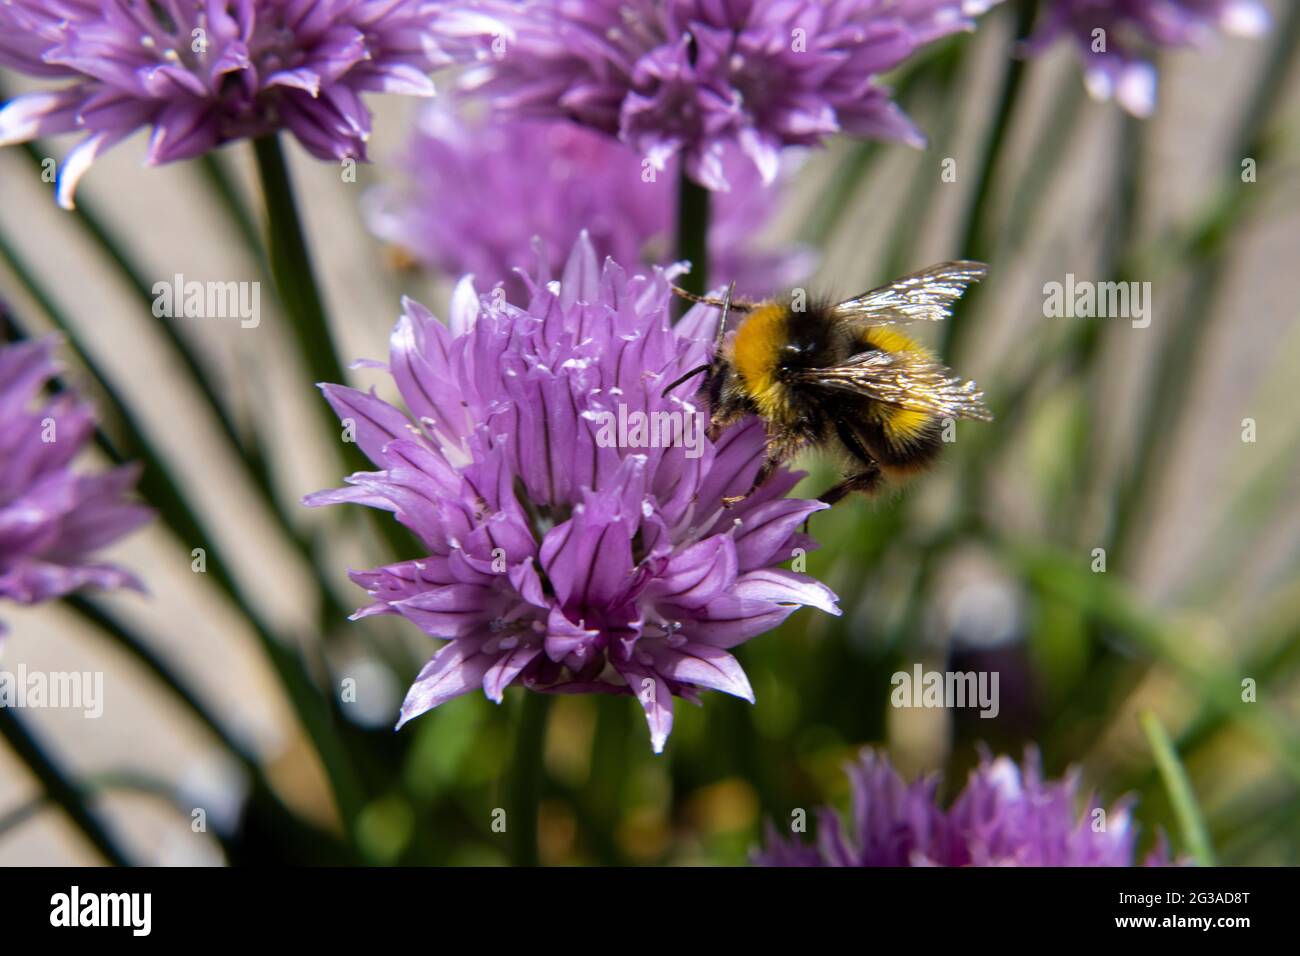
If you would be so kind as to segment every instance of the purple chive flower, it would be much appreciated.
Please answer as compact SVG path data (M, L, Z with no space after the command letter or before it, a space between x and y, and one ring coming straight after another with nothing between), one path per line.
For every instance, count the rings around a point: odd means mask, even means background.
M62 596L84 586L142 589L135 577L119 567L91 562L91 554L151 519L149 508L123 500L139 476L138 466L124 466L95 474L74 473L70 463L94 432L92 408L67 392L31 407L58 368L52 356L56 341L49 339L0 347L0 597L22 604L32 604Z
M1091 95L1098 100L1116 99L1125 110L1139 117L1149 116L1155 107L1157 79L1155 66L1144 57L1142 47L1178 47L1207 45L1213 41L1215 28L1237 35L1258 37L1270 27L1270 15L1260 0L1051 0L1043 21L1027 44L1027 53L1039 53L1064 36L1071 38L1084 63L1086 85Z
M512 293L522 293L523 283L513 272L515 264L532 260L535 236L550 269L558 272L579 234L586 229L599 257L609 257L631 269L669 262L679 185L673 161L664 173L645 166L641 157L616 140L572 123L502 117L488 122L467 121L443 100L423 111L402 163L409 182L402 188L384 187L367 196L366 217L373 231L424 264L451 275L473 274L484 287L504 282ZM753 239L774 209L776 189L764 187L752 165L733 152L725 168L734 188L715 204L709 250L716 273L737 281L739 295L759 298L798 281L812 271L815 256L806 249L791 246L765 253L754 248Z
M815 145L836 132L923 144L924 138L877 80L931 41L973 27L973 18L998 0L711 0L470 0L462 6L490 13L503 23L481 65L467 73L467 87L490 93L497 107L536 116L566 117L617 138L661 167L680 153L692 178L713 190L728 189L725 148L737 145L770 183L776 176L782 147Z
M153 128L146 161L153 165L197 156L227 141L289 129L309 153L323 160L364 159L371 118L358 93L379 91L428 96L434 92L426 71L453 58L440 44L453 43L458 29L482 29L481 22L465 14L447 15L444 3L393 0L111 0L0 0L0 64L35 76L72 82L59 88L20 96L0 110L0 146L45 135L77 131L86 135L62 163L58 187L59 204L71 207L77 182L98 155L144 126Z
M645 711L655 752L661 751L671 728L674 695L695 701L701 689L719 690L753 701L753 690L729 649L775 626L803 604L838 614L833 593L806 575L776 567L813 542L796 530L823 503L784 497L799 476L785 471L733 509L722 498L748 490L764 456L764 426L756 419L726 430L715 444L703 436L704 412L690 405L691 382L662 397L663 386L706 357L717 311L697 306L675 327L670 324L668 274L629 277L610 259L601 268L587 236L577 240L559 282L549 281L544 264L529 281L526 308L505 303L499 289L480 297L467 276L453 294L449 327L409 299L393 332L388 366L406 411L362 391L324 384L325 396L379 471L351 475L345 488L310 495L306 504L358 503L388 511L417 536L424 557L351 574L373 600L355 615L401 614L430 635L447 640L417 677L401 709L400 725L447 700L479 688L495 702L515 683L539 692L634 694ZM682 427L664 440L632 428L653 416L676 415Z
M1043 781L1037 752L1030 748L1021 767L1004 755L994 759L986 752L949 810L943 811L935 801L939 778L933 774L907 785L882 754L864 749L858 762L847 767L852 790L851 833L846 831L837 814L829 808L819 809L819 833L815 846L780 836L769 821L765 847L753 857L757 865L774 866L1133 866L1137 832L1131 818L1132 799L1122 799L1101 817L1093 797L1080 798L1078 772L1072 769L1061 781ZM1163 838L1142 865L1168 865L1170 861Z

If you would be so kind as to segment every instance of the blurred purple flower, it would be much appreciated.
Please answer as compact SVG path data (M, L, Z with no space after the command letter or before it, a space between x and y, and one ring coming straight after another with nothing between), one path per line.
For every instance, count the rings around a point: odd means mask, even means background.
M0 63L37 77L71 80L70 86L19 96L0 110L0 146L21 142L40 136L76 131L87 134L62 162L58 187L59 204L71 208L76 184L98 155L144 126L153 127L146 162L156 164L197 156L229 140L261 136L287 127L310 154L324 160L364 159L371 118L358 93L379 91L428 96L434 92L426 71L453 58L438 43L451 42L459 29L482 29L481 21L466 14L447 14L445 3L422 0L234 0L222 4L198 0L3 0L0 4Z
M0 347L0 597L27 605L59 597L85 586L143 589L133 575L112 565L90 563L90 554L143 524L153 516L149 508L123 500L139 476L138 466L124 466L96 474L77 474L70 463L94 432L93 410L70 393L59 394L33 409L32 404L58 369L52 355L57 340L49 339Z
M513 295L524 288L513 267L532 259L535 236L550 268L558 271L580 233L586 229L600 258L607 256L635 271L670 261L679 185L672 163L666 174L644 166L642 158L618 141L568 122L506 118L471 123L441 101L423 111L402 163L409 182L402 188L384 187L366 196L366 219L374 232L423 263L451 275L473 274L484 287L504 281ZM734 188L715 204L710 235L710 257L716 274L737 281L739 293L756 299L793 284L811 272L816 260L810 249L789 246L766 253L753 248L753 240L775 207L776 189L764 187L752 165L734 154L725 167Z
M923 136L878 83L878 76L899 66L923 46L942 37L973 28L973 18L997 0L716 0L466 0L461 8L489 13L502 24L481 66L468 72L465 85L491 94L496 107L534 116L566 117L618 138L662 169L672 156L683 155L689 176L711 189L726 190L729 177L722 158L726 147L736 144L753 162L767 183L776 177L781 148L792 145L814 145L837 132L923 144Z
M1133 866L1137 833L1131 818L1132 799L1125 798L1103 814L1092 796L1080 800L1078 771L1071 771L1059 782L1043 781L1038 755L1031 747L1021 767L1004 755L994 759L986 752L950 809L945 812L936 803L938 777L932 775L906 785L884 755L864 749L858 763L847 766L852 790L851 833L846 833L838 815L828 807L819 809L819 835L815 846L782 837L768 822L766 846L753 857L757 865L772 866ZM1163 838L1143 863L1149 867L1171 863Z
M1141 117L1149 116L1155 108L1157 79L1155 66L1143 56L1142 46L1175 47L1210 44L1216 28L1238 35L1259 36L1270 27L1270 15L1260 0L1051 0L1043 21L1026 45L1028 53L1037 54L1064 36L1071 38L1084 63L1086 84L1091 95L1100 101L1115 98L1126 111Z
M795 529L823 503L784 497L799 476L785 471L732 509L722 499L749 489L764 455L764 426L754 419L725 431L715 445L703 435L703 414L686 400L696 385L687 382L665 399L663 386L707 356L717 310L695 306L676 327L669 324L669 273L629 277L610 259L601 266L585 233L576 243L557 283L543 264L529 281L526 309L507 303L500 287L480 297L468 276L455 289L448 327L409 299L392 335L388 369L408 413L366 392L323 384L325 396L379 471L351 475L345 488L310 495L308 506L353 502L389 511L417 536L428 556L351 575L374 601L355 615L400 614L431 635L448 640L417 677L402 707L399 725L478 686L496 702L512 683L541 692L634 694L645 711L655 752L661 751L671 728L674 695L695 701L701 689L715 689L754 701L748 679L728 649L776 626L803 604L838 614L833 593L805 575L775 567L814 543ZM654 442L648 434L617 436L606 414L633 422L650 415L678 415L681 441Z

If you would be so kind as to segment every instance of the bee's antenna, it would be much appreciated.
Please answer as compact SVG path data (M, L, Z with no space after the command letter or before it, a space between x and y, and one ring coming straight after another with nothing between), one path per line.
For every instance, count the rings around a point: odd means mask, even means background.
M675 287L672 288L684 297L708 304L715 304L723 309L715 341L714 362L721 349L725 335L727 322L730 311L733 307L732 298L735 287L734 279L729 286L724 300L718 301L695 296ZM673 389L702 372L708 372L713 368L713 364L709 363L697 367L684 374L669 385L663 391L661 395L665 396Z
M713 366L710 364L705 364L692 369L664 388L661 396L665 396L672 390L700 373L709 371Z
M747 302L731 300L731 290L728 294L728 298L724 300L695 294L670 283L669 287L672 292L685 300L720 308L729 308L736 311L747 312L752 310L753 305ZM730 289L734 290L734 281Z
M733 307L732 300L735 288L735 280L733 279L728 288L725 300L721 303L722 307L722 313L715 342L715 357L721 352L730 310Z
M669 287L672 292L678 296L688 301L720 307L724 304L722 301L709 297L699 295L688 291L670 283Z

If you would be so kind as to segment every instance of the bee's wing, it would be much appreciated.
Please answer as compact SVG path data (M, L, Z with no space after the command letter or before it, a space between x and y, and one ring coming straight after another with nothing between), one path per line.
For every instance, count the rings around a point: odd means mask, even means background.
M939 321L950 317L952 305L964 294L968 286L983 279L987 273L987 267L982 263L971 261L951 261L937 264L835 305L831 311L833 318L876 325L918 321Z
M831 367L805 370L798 375L799 381L812 385L856 394L901 408L925 412L937 416L992 421L992 416L983 400L983 393L974 382L955 376L950 369L921 352L886 352L873 350L855 355L840 364Z

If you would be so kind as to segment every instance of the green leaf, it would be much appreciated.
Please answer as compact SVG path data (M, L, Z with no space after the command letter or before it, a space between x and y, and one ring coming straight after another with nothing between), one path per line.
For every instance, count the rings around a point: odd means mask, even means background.
M1176 751L1164 727L1154 713L1147 711L1140 720L1152 749L1155 760L1179 822L1185 845L1200 866L1215 866L1213 849L1189 779Z

